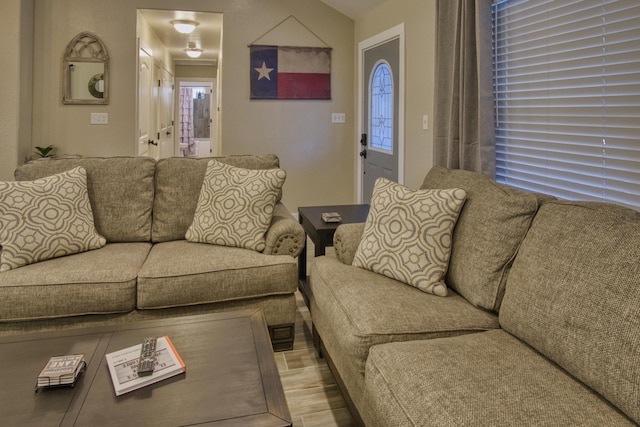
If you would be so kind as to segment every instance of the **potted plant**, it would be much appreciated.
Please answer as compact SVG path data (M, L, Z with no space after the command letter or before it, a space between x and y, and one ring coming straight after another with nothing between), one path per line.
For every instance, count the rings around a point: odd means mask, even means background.
M45 147L42 147L36 146L34 152L41 158L49 158L53 156L53 152L55 148L54 145L49 145Z

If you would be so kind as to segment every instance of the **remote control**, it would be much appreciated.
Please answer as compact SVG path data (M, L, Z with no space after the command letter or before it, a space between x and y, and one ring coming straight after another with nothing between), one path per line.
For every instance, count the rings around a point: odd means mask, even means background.
M150 337L143 340L137 371L138 376L145 376L153 374L156 358L156 351L157 337Z

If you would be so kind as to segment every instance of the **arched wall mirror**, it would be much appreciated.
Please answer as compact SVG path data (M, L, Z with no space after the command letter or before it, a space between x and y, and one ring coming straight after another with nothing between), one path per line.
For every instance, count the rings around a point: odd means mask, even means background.
M81 32L67 46L63 62L63 104L108 104L109 98L109 56L105 45L97 36L89 32Z

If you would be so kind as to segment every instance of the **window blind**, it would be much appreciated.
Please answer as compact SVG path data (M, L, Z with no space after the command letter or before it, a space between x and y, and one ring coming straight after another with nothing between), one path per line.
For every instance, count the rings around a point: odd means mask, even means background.
M496 178L499 182L568 199L609 201L640 209L640 2L636 0L504 0L493 3L493 51L496 148Z

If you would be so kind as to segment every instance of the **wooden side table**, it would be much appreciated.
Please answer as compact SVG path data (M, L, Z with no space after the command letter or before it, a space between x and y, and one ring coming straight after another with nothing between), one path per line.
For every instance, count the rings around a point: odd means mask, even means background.
M315 247L314 257L325 255L327 246L333 246L333 237L338 226L342 224L353 223L362 223L366 221L370 206L367 204L359 204L357 205L344 205L324 206L302 207L298 207L299 221L306 233L313 242ZM298 258L299 276L299 288L307 306L310 306L309 299L310 294L309 281L307 275L307 250L306 244ZM327 223L323 221L321 216L323 212L337 212L341 215L342 221L338 223Z

